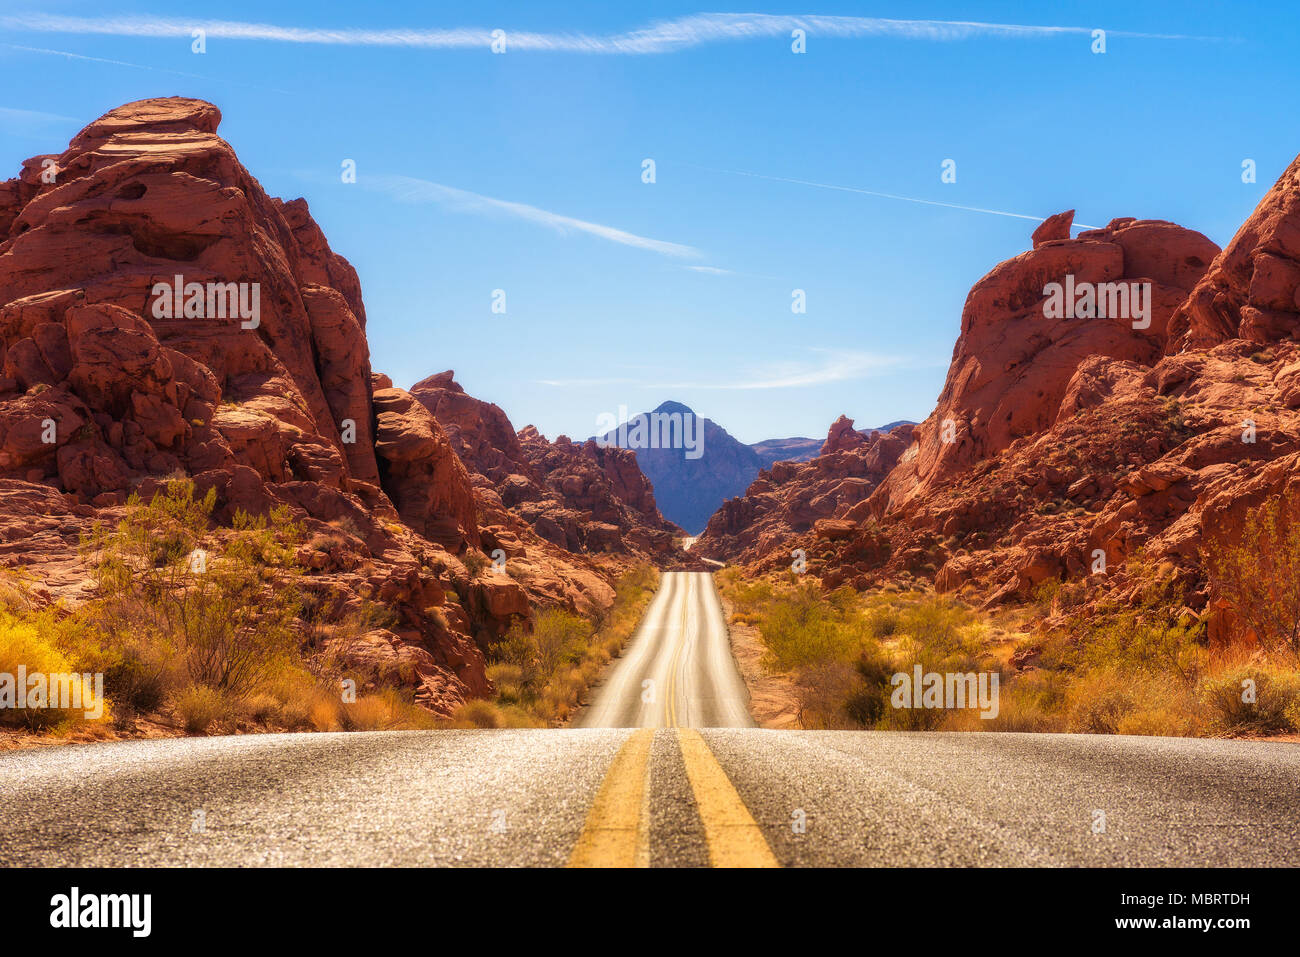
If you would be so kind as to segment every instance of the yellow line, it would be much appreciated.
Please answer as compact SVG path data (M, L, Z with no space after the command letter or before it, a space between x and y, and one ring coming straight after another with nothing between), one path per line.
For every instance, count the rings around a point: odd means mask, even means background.
M684 647L691 590L693 580L688 580L686 587L686 599L683 603L681 618L673 654L670 660L668 676L668 686L665 697L665 718L667 727L677 727L676 702L676 695L675 690L677 678L677 669L681 653Z
M654 732L651 728L635 731L617 753L589 810L583 830L570 856L568 867L632 867L648 865L648 820L644 812L648 762Z
M704 828L712 866L756 868L780 866L758 825L698 731L691 729L678 729L677 734L682 755Z

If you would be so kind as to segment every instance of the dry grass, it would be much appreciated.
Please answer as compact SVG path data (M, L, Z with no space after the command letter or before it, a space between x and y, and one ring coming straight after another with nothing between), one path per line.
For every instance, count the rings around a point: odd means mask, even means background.
M718 575L719 584L743 620L754 623L767 647L766 665L772 670L792 673L799 693L801 727L921 730L1053 732L1182 736L1222 736L1284 734L1300 731L1300 671L1291 657L1259 651L1210 654L1198 624L1171 611L1182 608L1181 595L1148 569L1142 571L1154 584L1131 605L1087 609L1064 585L1044 592L1034 604L987 614L933 593L884 589L860 595L844 588L826 595L814 583L789 575L745 582L733 568ZM977 708L902 709L890 706L890 675L909 671L919 663L925 671L998 674L999 682L997 716L985 719ZM1032 628L1052 608L1078 611L1056 632L1030 634ZM1037 664L1022 671L1010 667L1010 653L1027 643L1039 651Z
M553 727L565 724L582 704L585 695L632 635L659 582L658 571L646 564L627 571L617 583L615 601L600 621L593 622L561 609L544 609L536 615L532 627L516 626L490 650L488 674L496 690L494 699L468 701L453 714L449 727Z
M436 719L393 685L411 686L411 674L351 675L343 663L349 637L387 621L369 602L341 614L308 606L297 584L302 572L293 562L300 531L280 512L258 519L239 513L228 530L211 527L212 495L196 499L191 482L177 480L145 506L134 499L123 520L82 543L101 587L95 599L70 612L57 606L36 611L25 579L8 571L0 575L0 672L100 674L109 703L99 724L123 734L139 734L138 721L196 734L253 731L336 731L434 727ZM0 708L0 721L57 734L86 733L84 711ZM345 703L340 680L346 677L371 690ZM192 560L197 548L205 552L206 564L197 570Z

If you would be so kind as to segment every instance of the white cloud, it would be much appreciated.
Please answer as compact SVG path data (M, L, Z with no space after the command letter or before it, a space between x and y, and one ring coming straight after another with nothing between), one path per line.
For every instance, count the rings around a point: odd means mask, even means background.
M804 29L810 37L853 38L875 36L934 41L952 41L980 37L1027 38L1090 34L1093 27L1008 24L969 21L903 20L872 17L730 13L701 13L614 34L559 33L506 31L508 49L593 54L659 54L719 42L788 37L793 29ZM79 35L93 34L150 38L189 37L195 27L205 30L209 38L329 45L402 47L436 49L489 48L493 28L420 29L406 28L374 29L282 26L261 23L148 16L91 17L28 13L0 16L0 28ZM1147 39L1210 40L1218 38L1108 30L1109 36Z
M537 380L540 384L559 387L601 386L615 384L633 384L640 388L656 392L679 390L707 390L746 391L811 387L837 382L861 379L903 369L931 368L944 367L946 363L921 364L905 358L868 352L814 348L808 350L814 358L803 361L789 361L760 367L745 375L729 380L716 379L668 382L623 377L617 378L582 378Z
M63 122L78 122L75 118L53 113L16 108L0 107L0 119L5 122L30 123Z
M506 216L524 220L551 228L563 234L573 231L589 234L604 240L677 258L694 258L702 254L692 246L649 238L612 227L566 216L526 204L494 198L426 180L399 175L381 174L362 177L357 181L364 187L386 193L402 203L435 203L460 212Z

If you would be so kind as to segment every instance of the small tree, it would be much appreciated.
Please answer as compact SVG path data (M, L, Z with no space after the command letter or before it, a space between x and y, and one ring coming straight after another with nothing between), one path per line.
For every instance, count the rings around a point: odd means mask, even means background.
M1239 543L1205 548L1202 553L1211 583L1245 625L1253 631L1260 645L1269 653L1284 652L1294 655L1300 654L1300 522L1287 515L1280 496L1269 500L1248 514Z
M191 480L173 480L145 506L134 495L128 502L128 515L111 531L103 530L88 544L98 555L95 574L101 598L98 607L108 637L123 641L142 638L180 656L193 682L236 695L246 694L294 651L297 641L297 617L302 605L294 560L300 532L283 507L258 518L239 511L229 530L210 528L216 490L197 500Z

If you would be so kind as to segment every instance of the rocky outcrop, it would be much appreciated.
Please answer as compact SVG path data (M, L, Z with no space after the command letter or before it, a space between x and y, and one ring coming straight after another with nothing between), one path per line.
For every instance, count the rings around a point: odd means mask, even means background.
M1249 511L1279 496L1292 520L1300 520L1300 344L1296 340L1300 268L1300 161L1290 167L1222 253L1203 236L1170 223L1122 219L1069 240L1067 213L1039 228L1032 251L1000 264L976 284L967 300L949 374L935 412L915 429L904 452L873 492L818 515L807 507L821 480L808 466L753 486L748 496L723 508L698 546L716 557L768 568L789 567L792 548L805 549L808 569L828 587L910 582L990 603L1027 599L1045 584L1071 583L1071 602L1131 601L1147 575L1182 584L1189 611L1207 617L1213 642L1242 637L1222 612L1231 597L1214 594L1203 564L1204 551L1237 542ZM1150 323L1044 313L1046 288L1070 275L1073 283L1151 282ZM831 448L847 434L838 422Z
M476 504L468 472L432 414L408 392L394 388L379 388L372 394L376 417L374 452L379 459L382 482L405 524L429 540L456 554L468 546L479 547Z
M418 382L410 391L444 428L457 454L474 475L487 522L507 524L506 513L525 522L541 539L572 553L611 553L652 560L672 555L681 532L659 514L653 489L631 452L616 448L599 448L595 442L575 443L563 436L551 443L531 425L516 433L500 407L467 395L449 371Z
M764 560L771 566L789 565L791 546L815 527L823 538L846 538L826 530L857 526L864 502L890 472L910 445L912 424L899 425L887 432L872 432L868 437L853 429L853 420L842 416L831 426L820 455L805 463L779 462L762 471L743 496L726 501L710 520L708 526L691 550L706 558L746 563ZM833 520L844 520L845 524L826 524Z
M1104 229L1083 231L1076 239L1046 240L1032 250L1000 264L975 284L967 298L949 372L934 412L914 430L915 448L881 486L878 513L892 515L914 498L922 498L973 464L999 454L1017 440L1044 432L1056 423L1073 377L1085 359L1104 357L1152 367L1164 353L1170 319L1219 251L1205 236L1167 222L1116 219ZM1095 295L1107 287L1125 292L1128 303L1117 310L1118 296L1108 302L1107 316L1087 315L1080 297L1086 292L1094 297L1091 312L1100 312ZM1064 316L1047 292L1053 283L1060 287ZM1139 310L1132 295L1139 291L1144 304Z
M1171 322L1169 352L1207 348L1235 338L1261 343L1294 338L1300 328L1300 299L1296 296L1300 283L1300 158L1296 159L1277 181L1178 310Z
M372 377L360 284L353 268L331 249L302 199L286 203L268 196L217 132L221 111L200 99L162 98L128 104L89 124L61 154L33 158L0 189L0 562L28 569L43 600L77 602L88 596L89 578L77 545L98 523L117 521L130 492L148 499L167 477L190 477L200 491L217 490L217 520L289 506L309 538L302 555L311 602L328 617L373 601L393 612L389 632L366 639L374 654L412 664L417 699L439 713L488 690L482 646L530 612L526 588L508 576L487 577L461 561L482 544L472 479L435 418L409 394ZM608 602L608 585L597 580L589 592Z
M664 567L683 567L688 561L680 546L681 531L659 514L652 487L631 452L614 448L598 448L594 442L574 443L564 436L551 443L530 425L517 433L500 407L467 394L449 370L416 383L409 392L443 427L453 450L467 468L479 519L483 551L492 557L541 605L556 604L584 614L598 613L611 602L613 578L635 562L648 562Z

